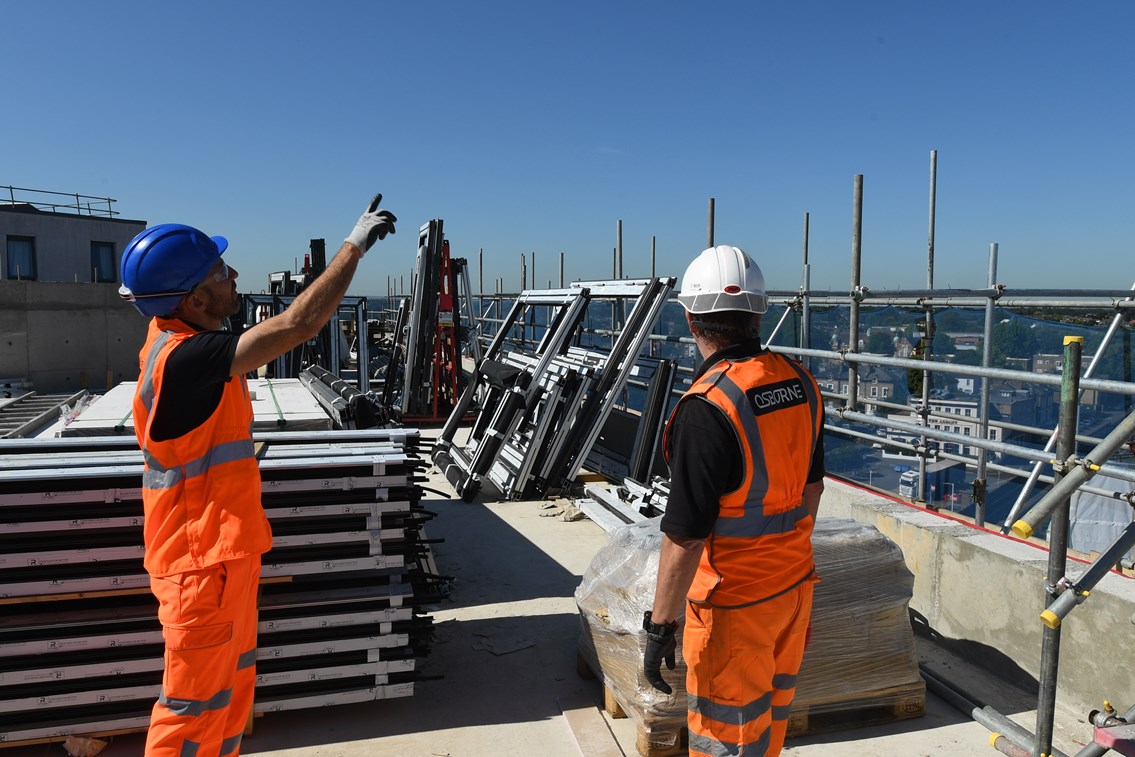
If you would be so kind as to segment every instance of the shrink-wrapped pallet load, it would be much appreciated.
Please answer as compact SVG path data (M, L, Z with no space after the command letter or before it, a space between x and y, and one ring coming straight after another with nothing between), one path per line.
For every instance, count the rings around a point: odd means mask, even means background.
M789 720L789 736L922 715L925 701L924 687L918 668L908 610L914 580L897 545L873 528L848 519L819 519L813 537L817 575L810 639L798 678L796 696ZM657 518L614 530L609 541L593 559L575 595L582 623L580 654L583 662L601 679L611 698L637 723L639 751L645 755L671 754L681 750L686 720L685 670L679 630L677 668L662 671L675 692L664 696L643 679L641 662L645 641L641 615L653 602L661 539Z

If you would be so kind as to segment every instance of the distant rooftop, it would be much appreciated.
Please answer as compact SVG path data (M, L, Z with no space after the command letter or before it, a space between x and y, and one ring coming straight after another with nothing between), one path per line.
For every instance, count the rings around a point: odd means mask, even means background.
M41 212L64 213L109 218L120 214L112 207L116 201L112 198L25 188L6 185L0 185L0 209L8 209L27 212Z

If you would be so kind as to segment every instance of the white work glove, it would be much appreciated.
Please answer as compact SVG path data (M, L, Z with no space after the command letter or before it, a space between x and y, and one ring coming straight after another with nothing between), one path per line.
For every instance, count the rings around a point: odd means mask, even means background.
M377 239L384 239L386 235L395 233L394 222L398 220L392 213L378 207L382 197L381 193L375 195L366 212L362 215L351 233L344 241L353 245L363 254L367 252Z

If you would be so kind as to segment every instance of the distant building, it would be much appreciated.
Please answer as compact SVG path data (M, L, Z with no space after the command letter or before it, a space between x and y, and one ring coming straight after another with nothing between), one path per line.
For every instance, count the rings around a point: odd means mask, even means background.
M905 376L901 371L880 366L863 365L860 369L857 386L857 395L860 400L865 401L865 413L878 414L877 409L869 401L874 399L897 403L903 403L907 395ZM822 390L838 393L847 396L849 388L846 370L825 360L825 364L816 366L815 377Z
M1005 357L1005 368L1012 370L1027 371L1025 372L1031 371L1031 358Z
M930 399L931 414L927 423L931 429L944 431L966 437L981 438L980 415L977 400L954 398ZM976 457L979 447L959 442L938 440L938 448L944 452ZM917 409L913 408L909 412L887 413L887 419L922 426L923 420ZM908 433L887 429L886 434L889 440L903 444L913 446L918 440ZM901 452L898 448L884 445L882 453L883 457L897 459L912 459L914 454ZM991 425L988 429L988 440L997 441L1002 440L1002 429Z
M991 381L990 403L1003 420L1020 425L1033 426L1050 423L1053 416L1049 409L1051 388L1006 381Z
M1062 373L1063 367L1063 354L1048 354L1042 353L1033 355L1032 360L1033 372L1045 374L1058 374Z
M900 337L895 344L895 351L894 356L901 358L909 358L914 353L915 347L906 337Z
M960 332L947 332L946 335L953 346L955 350L961 351L970 350L977 350L981 345L983 337L982 333Z
M1063 354L1035 354L1032 358L1033 372L1037 373L1059 375L1063 373ZM1079 403L1082 407L1086 407L1094 409L1098 407L1101 397L1099 391L1092 389L1082 389L1080 396ZM1041 387L1041 391L1050 394L1048 402L1058 405L1060 400L1060 387ZM1090 355L1082 355L1082 369L1087 367L1091 362L1094 356Z
M5 246L0 261L0 317L4 338L0 340L0 378L28 379L40 393L108 389L120 381L137 379L139 349L145 338L147 321L117 295L121 254L132 238L146 228L145 221L118 218L111 199L0 186L0 234Z
M116 218L112 199L24 190L29 199L0 200L0 231L5 241L5 254L0 263L0 277L7 280L82 283L117 283L119 263L122 252L133 237L145 229L146 222ZM11 197L16 198L15 189L7 188Z

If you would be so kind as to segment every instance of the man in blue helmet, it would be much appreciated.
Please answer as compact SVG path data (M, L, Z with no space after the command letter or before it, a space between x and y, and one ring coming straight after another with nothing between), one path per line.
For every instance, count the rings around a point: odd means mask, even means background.
M363 256L376 241L394 232L395 215L378 207L382 196L377 194L324 272L281 314L255 324L239 336L222 330L224 319L238 312L237 271L221 259L228 241L185 225L165 224L146 229L129 244L122 257L120 295L151 319L145 344L140 353L140 375L133 405L135 430L145 463L143 482L145 564L158 605L165 643L165 668L161 693L152 713L146 748L148 757L229 757L240 754L240 741L254 700L257 600L261 555L272 547L271 530L260 500L261 484L251 436L252 411L245 375L317 335L336 310Z

